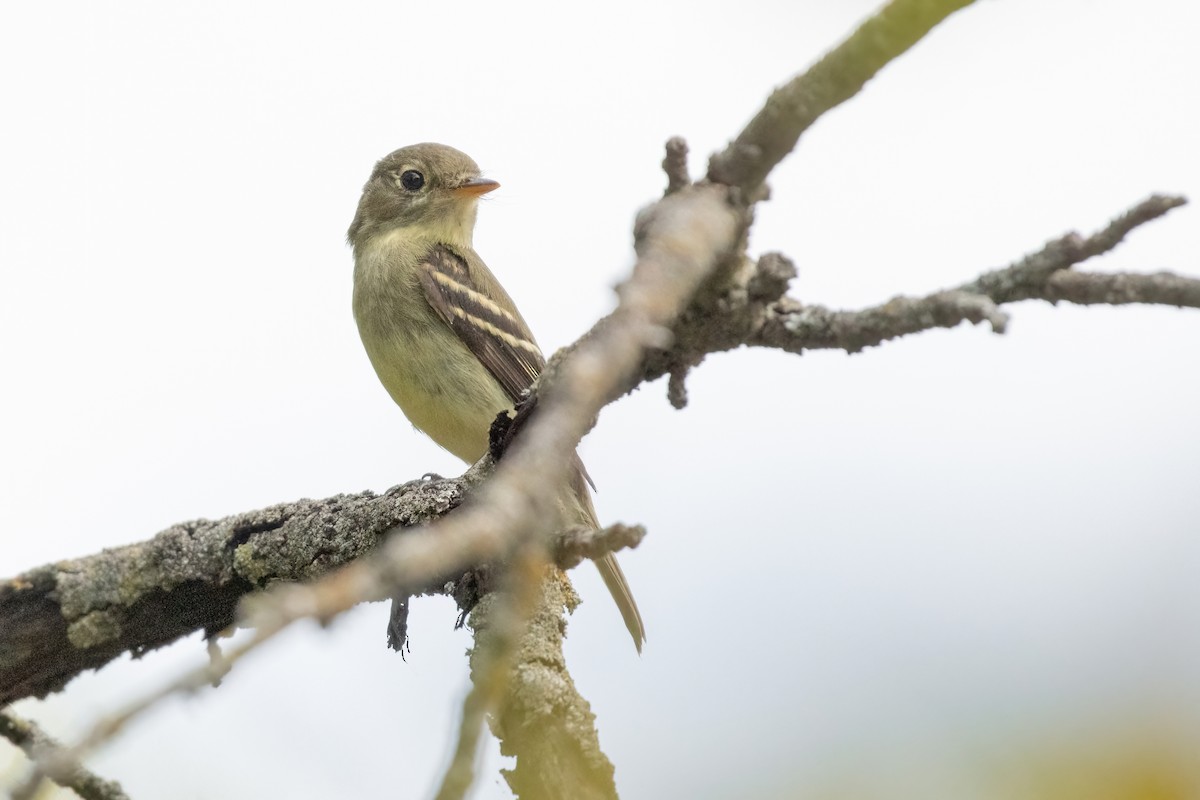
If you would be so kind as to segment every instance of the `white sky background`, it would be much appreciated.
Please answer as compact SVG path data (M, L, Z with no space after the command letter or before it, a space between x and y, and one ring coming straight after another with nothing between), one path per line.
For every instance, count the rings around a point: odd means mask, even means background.
M4 119L0 166L0 505L4 510L0 575L144 539L179 520L213 518L292 499L387 487L431 471L456 475L458 463L411 429L374 378L350 316L351 257L343 236L373 161L405 143L439 140L469 152L503 187L482 204L475 245L511 291L548 352L572 340L613 304L612 286L630 267L632 216L662 191L662 142L675 133L689 139L696 174L777 86L842 39L873 2L607 4L580 12L558 4L518 13L509 4L362 4L322 10L291 4L23 4L0 24ZM1003 338L977 327L927 333L860 354L745 352L711 357L690 379L690 408L671 411L661 381L610 407L584 445L602 519L646 523L649 539L621 559L648 623L649 645L639 659L591 567L572 573L585 604L570 622L568 657L626 798L767 796L850 787L864 797L1018 797L1025 757L1127 741L1193 748L1200 736L1200 491L1200 312L1161 308L1084 309L1024 303ZM960 283L1073 229L1090 232L1154 190L1200 197L1199 12L1192 3L1008 0L962 11L810 132L772 178L773 199L760 210L751 250L787 252L801 268L792 292L807 301L851 308ZM361 607L325 633L307 624L238 667L219 690L165 704L90 761L137 798L427 797L446 760L466 678L464 633L448 599L416 602L407 664L384 647L385 605ZM96 717L204 659L196 637L136 662L121 660L45 702L17 706L68 740ZM1188 206L1134 233L1117 252L1085 268L1200 274L1200 207ZM493 744L475 798L505 797Z

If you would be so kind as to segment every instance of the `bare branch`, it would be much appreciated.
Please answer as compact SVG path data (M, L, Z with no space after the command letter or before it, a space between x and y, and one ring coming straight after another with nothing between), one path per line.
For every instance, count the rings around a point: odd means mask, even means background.
M1090 236L1068 233L1004 268L991 271L968 283L921 298L896 297L881 305L857 311L833 310L782 296L797 270L788 258L776 253L765 254L730 287L706 304L693 306L677 326L675 344L646 358L643 380L652 380L665 374L672 376L668 394L674 404L682 391L680 375L709 353L731 350L743 345L769 347L796 353L814 349L840 349L853 353L901 336L935 328L951 328L965 321L977 324L987 321L996 333L1004 333L1009 317L1000 305L1030 299L1097 304L1149 303L1200 308L1200 280L1167 273L1148 275L1081 273L1071 267L1116 247L1130 231L1187 203L1182 197L1156 195L1139 203Z
M1047 282L1054 273L1068 269L1093 257L1112 250L1135 228L1160 217L1172 210L1186 204L1186 199L1178 196L1153 195L1111 221L1105 228L1086 238L1072 232L1048 243L1040 250L1027 256L1011 266L986 273L977 279L958 288L964 292L987 296L997 303L1006 303L1029 299L1055 300L1047 294Z
M764 106L727 148L710 159L708 177L713 182L739 187L750 196L757 194L756 190L775 166L794 148L800 136L823 114L857 94L868 80L889 62L905 52L951 13L970 4L971 0L895 0L865 21L851 36L802 74L774 91Z
M63 747L32 721L23 719L6 710L0 712L0 737L7 739L20 748L29 758L35 762L62 752ZM128 800L128 796L117 782L101 778L75 762L53 776L54 782L72 790L84 800ZM25 784L32 787L31 791L35 793L41 782L40 778L36 781L29 781ZM13 800L17 800L17 795L13 795Z
M1054 274L1047 280L1045 299L1052 302L1062 300L1081 305L1097 304L1118 305L1138 303L1200 308L1200 280L1188 278L1165 272L1150 274L1114 273L1116 274L1086 273L1065 270Z
M921 298L897 297L882 305L858 311L832 311L823 307L784 303L776 305L751 344L776 348L797 353L807 349L841 349L854 353L892 338L934 328L951 328L966 320L976 324L987 320L996 333L1004 332L1008 318L989 298L956 290L948 290Z
M1038 251L1005 268L993 271L959 287L918 299L898 297L883 305L857 312L833 311L817 306L804 306L786 298L764 310L763 322L747 343L798 352L808 349L833 348L853 353L893 338L933 328L951 328L966 320L976 324L987 320L995 332L1004 333L1008 318L998 305L1029 299L1058 300L1093 304L1156 303L1200 308L1200 280L1163 273L1152 275L1112 275L1074 272L1072 266L1115 248L1130 231L1186 203L1185 198L1152 195L1088 238L1072 232L1051 242Z

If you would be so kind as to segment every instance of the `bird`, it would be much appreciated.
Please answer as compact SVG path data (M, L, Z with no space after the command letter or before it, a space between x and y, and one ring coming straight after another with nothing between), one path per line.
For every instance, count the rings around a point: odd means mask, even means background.
M347 236L354 255L353 312L366 353L384 387L414 427L466 463L473 464L487 452L491 425L500 412L510 411L546 367L544 357L517 306L472 246L479 197L500 187L497 181L483 177L477 163L464 153L444 144L422 143L399 148L378 161L365 185ZM594 561L640 654L646 635L640 611L615 555L610 553ZM570 482L563 499L563 528L578 525L600 528L588 486L590 479L577 455Z

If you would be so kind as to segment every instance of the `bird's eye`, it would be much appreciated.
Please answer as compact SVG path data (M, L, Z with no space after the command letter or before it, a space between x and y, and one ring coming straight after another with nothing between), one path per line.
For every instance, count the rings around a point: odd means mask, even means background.
M400 177L400 182L404 189L411 191L416 191L422 188L425 183L425 179L422 173L416 170L406 170Z

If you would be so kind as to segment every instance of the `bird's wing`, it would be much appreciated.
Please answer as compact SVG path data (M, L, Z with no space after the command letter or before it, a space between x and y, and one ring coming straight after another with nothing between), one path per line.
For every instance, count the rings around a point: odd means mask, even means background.
M421 282L428 303L435 312L453 331L503 388L514 404L541 373L545 365L544 358L527 326L516 311L511 299L504 297L504 305L483 293L472 279L465 258L444 246L433 246L422 261L420 270ZM579 474L594 491L595 484L576 454L574 461Z
M508 301L509 309L488 295L473 281L465 259L447 247L438 244L430 249L420 265L420 281L429 305L498 382L515 403L544 369L545 361L526 325Z

